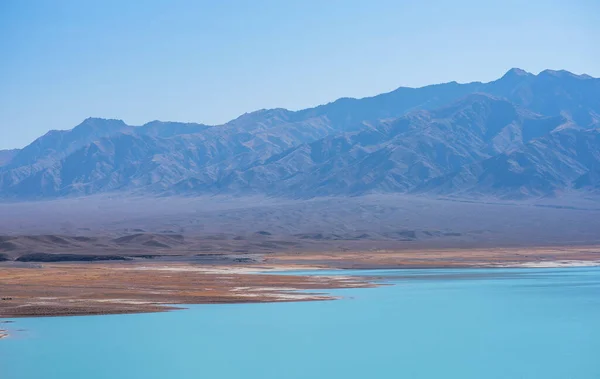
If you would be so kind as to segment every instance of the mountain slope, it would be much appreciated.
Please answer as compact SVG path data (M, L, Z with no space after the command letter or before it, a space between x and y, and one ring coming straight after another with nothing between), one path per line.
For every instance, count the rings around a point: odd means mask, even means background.
M0 166L2 166L8 164L12 159L19 151L18 149L11 149L7 150L0 150Z
M518 105L538 113L550 116L563 115L584 128L591 127L600 122L600 79L594 78L587 75L576 75L564 70L557 71L551 70L546 70L537 75L533 75L514 68L498 81L489 83L480 89L481 91L505 98Z
M246 189L259 188L265 192L280 195L292 193L296 195L362 194L371 191L404 192L429 179L457 170L466 165L481 161L502 152L517 148L536 137L568 123L564 117L544 117L518 108L509 102L482 94L474 94L450 106L434 111L421 111L356 132L327 138L308 144L304 144L251 169L237 173L230 181L244 184Z
M501 154L462 168L457 171L434 179L420 186L416 191L423 192L434 192L439 194L492 195L509 198L558 195L562 192L588 187L596 187L599 183L597 173L600 166L600 129L585 130L574 128L556 130L541 138L532 141L517 150Z
M46 164L51 165L54 160L63 157L92 142L96 139L113 135L132 129L121 120L112 120L93 118L88 118L71 130L67 131L60 131L54 130L49 132L21 150L14 156L8 167L19 167L29 165L42 165Z
M331 195L357 195L372 192L411 192L512 197L557 195L564 191L589 191L597 187L597 129L600 124L600 80L563 71L544 71L537 75L513 68L499 79L489 83L448 83L418 88L401 88L385 94L362 99L340 99L328 104L300 111L280 109L261 110L243 115L223 125L211 126L200 124L154 121L141 126L128 126L123 121L89 118L69 131L51 131L20 151L0 153L0 198L35 198L83 195L116 191L162 194L264 193L277 196L309 197Z

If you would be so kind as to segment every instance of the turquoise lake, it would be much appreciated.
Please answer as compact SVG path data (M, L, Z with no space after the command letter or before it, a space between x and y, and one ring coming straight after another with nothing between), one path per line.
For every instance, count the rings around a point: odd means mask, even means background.
M0 325L13 331L11 338L0 341L0 379L40 379L225 378L291 379L296 378L402 378L510 379L523 378L548 379L600 379L600 268L561 268L554 269L399 270L362 272L369 275L380 275L393 285L370 289L332 290L344 300L320 302L191 306L189 310L154 314L16 319L14 323Z

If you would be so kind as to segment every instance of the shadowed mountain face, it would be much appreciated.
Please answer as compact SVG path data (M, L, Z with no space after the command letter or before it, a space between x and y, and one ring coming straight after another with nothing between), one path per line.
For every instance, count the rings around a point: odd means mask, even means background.
M600 184L600 79L559 71L546 70L537 75L513 68L495 82L459 84L454 82L418 88L400 88L392 92L365 99L342 99L314 108L294 112L282 109L259 110L218 126L154 121L142 126L129 126L119 120L88 119L70 131L51 131L20 151L0 151L0 197L28 199L81 195L118 191L159 194L245 194L258 193L278 196L307 197L333 195L357 195L375 192L410 192L468 196L493 196L508 198L557 195L569 191L598 191Z

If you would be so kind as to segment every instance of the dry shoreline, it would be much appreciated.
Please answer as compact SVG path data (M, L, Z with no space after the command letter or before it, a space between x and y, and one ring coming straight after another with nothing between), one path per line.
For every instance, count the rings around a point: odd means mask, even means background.
M352 251L321 253L276 255L269 261L280 264L295 264L314 265L329 268L352 269L398 269L453 268L531 267L557 267L593 265L600 265L600 245L587 245L585 246L546 246L524 247L454 248L399 250Z
M0 292L3 296L0 302L0 317L8 318L25 317L112 314L168 311L177 308L170 304L243 303L331 300L335 298L319 291L336 288L363 288L375 286L369 280L342 276L310 276L266 274L260 270L285 270L286 266L250 267L201 266L192 264L170 263L145 264L46 264L38 268L5 267L0 270Z
M335 297L318 292L329 289L348 288L366 288L376 286L376 277L365 277L313 275L266 273L272 271L347 269L447 268L552 267L567 267L600 265L600 246L558 247L465 249L312 253L270 255L260 263L245 263L233 265L206 265L194 263L141 261L128 263L62 263L40 264L26 266L6 264L0 268L0 318L113 314L128 313L158 312L176 309L172 304L240 303L331 300ZM6 337L6 331L0 331L0 337Z

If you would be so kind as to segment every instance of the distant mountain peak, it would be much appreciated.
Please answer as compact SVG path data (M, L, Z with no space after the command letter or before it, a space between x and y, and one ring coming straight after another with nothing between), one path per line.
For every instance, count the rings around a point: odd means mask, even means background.
M571 77L569 78L585 79L585 80L589 79L593 79L594 78L586 74L578 75L566 70L555 70L547 69L543 71L537 76L543 77L547 77L566 78Z
M113 123L115 122L125 124L123 120L119 119L115 119L98 117L88 117L81 123Z
M557 70L548 69L541 71L539 75L542 76L552 76L561 77L568 73L568 74L572 74L570 72L563 70Z
M489 83L491 86L495 87L495 92L506 90L512 90L523 84L525 84L533 78L535 78L535 75L524 70L519 68L512 68L505 73L502 77L494 81Z
M88 117L73 129L74 130L80 128L94 128L103 129L107 128L112 129L127 127L129 126L122 120L118 119L109 119L93 117Z
M275 108L271 109L260 109L249 113L245 113L241 115L229 123L237 123L252 122L258 120L279 119L286 120L293 112L289 110L282 108Z
M154 120L140 126L134 127L134 132L140 135L144 135L156 137L171 137L179 135L194 134L203 131L212 127L212 126L202 124L185 122L178 122Z
M522 69L518 68L511 68L511 69L507 71L503 77L503 78L510 77L522 77L530 76L534 75Z
M141 125L143 126L138 126L138 128L150 127L155 126L168 126L172 125L183 126L196 126L209 127L209 125L202 124L190 122L167 121L156 120L154 120Z
M246 113L246 114L250 114L258 116L267 116L267 117L284 115L285 114L290 112L290 111L284 108L276 108L266 109L264 108L250 113Z

